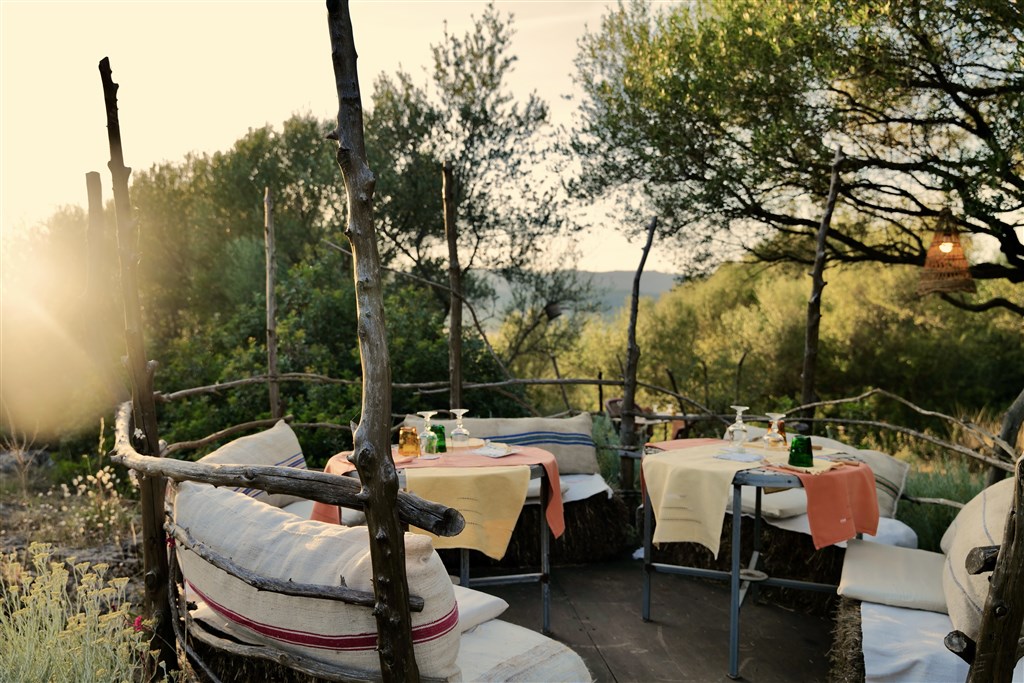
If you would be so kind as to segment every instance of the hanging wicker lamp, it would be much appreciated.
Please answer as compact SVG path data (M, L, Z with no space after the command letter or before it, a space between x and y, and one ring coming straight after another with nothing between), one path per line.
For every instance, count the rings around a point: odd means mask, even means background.
M927 252L918 287L918 294L964 292L976 292L976 285L970 273L968 263L950 209L944 209L940 215L933 240Z

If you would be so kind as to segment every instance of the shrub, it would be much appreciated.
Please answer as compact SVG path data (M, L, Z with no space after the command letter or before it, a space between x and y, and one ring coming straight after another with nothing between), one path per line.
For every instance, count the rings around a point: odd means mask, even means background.
M99 682L139 680L148 659L145 627L141 620L133 617L125 594L128 578L106 579L107 566L103 564L75 563L73 557L65 563L53 560L53 546L34 542L27 551L27 566L18 560L16 552L0 556L0 681L13 683L50 682Z

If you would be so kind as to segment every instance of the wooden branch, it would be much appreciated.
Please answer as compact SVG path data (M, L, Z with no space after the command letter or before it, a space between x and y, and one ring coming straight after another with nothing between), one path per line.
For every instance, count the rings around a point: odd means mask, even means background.
M332 600L367 607L373 607L376 601L372 592L353 589L343 586L298 583L291 580L279 580L256 574L194 538L189 530L169 521L165 526L165 530L175 539L178 544L186 548L205 561L260 591L266 591L290 596ZM421 612L424 608L424 600L417 596L411 596L410 603L410 611Z
M110 158L108 165L112 178L127 353L128 369L136 429L127 432L135 438L140 451L148 455L158 455L160 446L152 379L152 365L147 362L143 333L142 311L136 270L139 258L135 250L138 240L137 227L133 219L128 184L131 169L124 165L118 113L117 96L118 85L112 79L112 72L108 58L103 58L99 64L105 104ZM178 669L167 589L168 567L164 534L161 523L164 500L165 483L161 478L143 477L139 480L142 515L143 559L145 598L143 610L155 623L150 648L158 651L158 661L169 670Z
M451 161L445 161L442 167L442 183L445 231L449 260L450 309L449 314L449 371L450 391L449 408L463 408L462 393L462 272L458 257L458 236L455 182Z
M643 271L653 240L657 225L657 216L648 221L647 237L633 281L631 298L626 360L624 375L622 410L622 419L620 423L620 442L624 448L629 449L636 447L635 418L635 398L640 350L636 340L636 329L638 314L640 282ZM631 482L622 482L623 487L632 486Z
M962 310L973 312L982 312L997 308L1003 308L1012 312L1024 318L1024 306L1008 300L1002 297L994 297L984 302L978 303L969 302L964 299L955 297L946 292L939 292L939 298L953 306Z
M943 498L919 497L910 496L905 493L901 493L900 498L909 502L917 504L938 504L958 509L962 509L965 503Z
M966 683L1010 682L1019 656L1021 629L1024 624L1024 528L1024 461L1019 461L1016 468L1012 502L1005 524L1003 538L991 577L976 644L976 650Z
M291 467L245 465L223 465L144 456L134 450L127 435L131 404L125 403L120 406L115 417L115 444L111 459L132 469L148 475L157 475L176 481L197 481L217 486L256 488L272 493L292 495L323 503L364 510L368 496L364 486L354 478ZM465 521L459 511L401 491L393 508L402 521L443 536L457 535L464 527Z
M997 545L983 546L972 548L968 553L965 560L965 564L968 574L973 575L994 571L1000 547Z
M474 325L489 354L507 379L511 379L511 374L502 360L493 348L472 304L469 299L463 296L461 292L456 292L448 286L420 277L415 274L381 265L381 269L394 273L440 290L449 292L453 296L458 297L473 319ZM322 241L329 246L352 257L352 252L326 239Z
M276 277L276 253L273 214L273 201L269 186L265 187L264 204L265 269L266 313L266 341L268 361L268 394L272 418L280 418L283 414L278 377L278 358L275 285Z
M822 293L826 283L823 277L826 258L826 240L838 194L840 182L840 167L845 157L841 148L837 146L832 164L830 186L826 206L817 231L815 258L811 274L812 282L812 291L807 306L807 318L802 373L802 402L808 404L818 399L814 389L819 341L821 314L821 303ZM807 417L813 416L812 408Z
M354 431L354 452L351 458L357 469L368 498L364 510L372 543L370 547L376 604L374 611L377 623L379 660L384 681L419 681L408 608L409 591L405 565L404 535L395 511L398 488L398 478L390 450L391 379L380 270L372 207L375 178L366 161L361 100L353 28L347 0L327 0L333 67L339 106L336 131L337 157L347 195L346 235L352 248L357 317L357 335L362 367L362 400L360 421Z
M958 656L968 664L972 664L975 658L976 652L976 645L974 641L965 634L957 629L947 634L944 639L944 643L947 649Z

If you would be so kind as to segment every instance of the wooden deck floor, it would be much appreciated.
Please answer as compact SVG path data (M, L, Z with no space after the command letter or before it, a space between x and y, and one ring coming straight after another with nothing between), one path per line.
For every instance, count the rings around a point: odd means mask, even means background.
M573 648L585 660L596 682L728 681L729 590L726 583L658 573L653 578L651 623L641 619L642 567L640 560L624 559L606 563L555 567L552 576L551 636ZM803 614L748 599L741 611L740 646L740 674L743 680L759 683L827 681L828 655L832 640L832 622L826 617ZM541 630L540 587L535 583L484 587L485 591L504 598L511 606L501 618L534 630Z

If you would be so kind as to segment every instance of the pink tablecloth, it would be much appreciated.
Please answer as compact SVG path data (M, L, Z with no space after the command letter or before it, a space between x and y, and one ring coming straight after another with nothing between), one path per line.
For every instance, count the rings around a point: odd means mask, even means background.
M498 458L494 458L461 451L470 449L461 449L441 455L439 459L407 458L395 458L396 469L427 467L454 467L467 468L541 464L544 468L547 476L548 494L548 502L545 512L549 528L556 538L564 534L565 526L558 467L554 456L549 452L540 448L525 446L516 446L516 453ZM344 474L357 468L348 460L349 452L343 452L332 457L324 468L327 473ZM317 502L314 506L311 519L338 524L338 507Z

